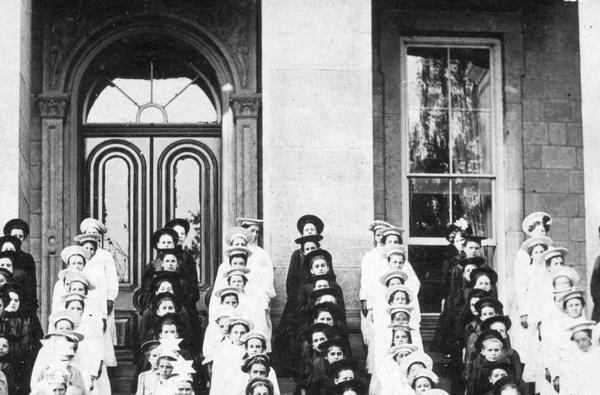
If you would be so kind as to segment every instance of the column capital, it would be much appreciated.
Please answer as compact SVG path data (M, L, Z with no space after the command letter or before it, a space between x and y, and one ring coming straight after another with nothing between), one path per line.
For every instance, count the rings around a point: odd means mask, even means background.
M235 119L258 118L258 115L260 108L262 100L261 94L255 93L234 93L229 96L231 108L232 107Z
M60 93L44 93L35 96L36 104L37 102L39 112L42 118L52 118L61 119L65 117L67 110L67 105L70 98L68 94Z

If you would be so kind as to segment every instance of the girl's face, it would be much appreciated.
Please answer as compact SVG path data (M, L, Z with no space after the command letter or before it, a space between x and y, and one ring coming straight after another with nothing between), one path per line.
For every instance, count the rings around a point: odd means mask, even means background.
M11 242L7 241L2 244L1 251L16 251L16 249L14 245Z
M311 343L312 349L316 351L320 351L319 348L320 344L327 340L327 338L323 332L316 332L312 334L312 339Z
M152 370L157 370L158 368L159 348L156 346L150 350L148 356L148 362L150 365Z
M302 252L304 256L308 255L311 251L317 250L318 248L317 244L313 242L307 242L303 244L302 248Z
M410 319L409 315L405 312L401 311L401 312L394 313L393 317L392 318L392 322L393 324L404 325L408 324Z
M463 251L465 244L465 240L461 232L457 232L454 237L453 243L455 247L458 251Z
M531 252L531 257L533 261L540 261L542 255L546 250L547 248L543 245L538 245L534 246Z
M95 243L89 242L85 242L82 246L84 250L86 255L86 259L91 259L95 254L97 250L97 247Z
M188 381L181 381L177 384L176 388L176 392L175 395L189 395L193 393L193 390L192 383Z
M68 260L68 267L73 270L82 271L84 271L83 270L85 266L85 258L79 255L72 255Z
M490 329L498 331L505 340L507 336L507 333L506 326L501 322L496 322L491 325L490 324Z
M161 317L169 313L173 313L176 311L175 306L172 300L163 300L159 305L156 313L158 317Z
M530 232L532 237L546 236L547 233L545 228L543 225L543 224L538 223L532 231Z
M576 298L567 301L566 306L566 311L570 318L578 318L581 316L583 309L583 304L580 299Z
M470 281L470 275L472 271L476 268L476 265L468 264L464 267L463 276L467 281Z
M72 281L69 286L69 292L74 293L81 294L79 295L83 295L87 294L85 285L82 282L78 281Z
M262 385L255 387L252 392L252 395L270 395L269 390L266 386Z
M319 297L316 302L315 304L318 304L327 302L337 304L337 302L336 298L332 295L324 295L320 297Z
M311 266L310 273L314 276L323 275L328 273L329 269L328 265L326 260L320 258L316 258L311 264Z
M401 270L403 266L405 261L405 257L401 254L392 254L388 259L388 263L390 268L394 270Z
M229 335L231 340L234 345L241 345L241 337L247 333L247 330L245 326L241 324L236 324L231 328L230 333Z
M10 230L10 235L17 238L22 242L23 242L25 238L25 234L23 230L23 229L14 228Z
M161 379L166 380L170 378L172 373L173 368L171 362L166 358L161 358L158 362L158 372Z
M7 283L7 279L6 278L4 275L5 274L0 274L0 286L1 286Z
M492 307L488 306L481 308L481 316L480 318L482 322L489 318L494 317L497 315L495 309Z
M547 266L550 271L551 271L557 268L557 267L564 266L565 261L563 256L556 256L552 258L547 262Z
M310 223L306 223L305 225L304 223L302 234L304 236L315 235L317 234L317 230L314 224Z
M392 234L393 235L388 235L385 239L385 246L392 245L397 245L401 244L400 242L400 238L398 235Z
M229 285L233 287L236 287L242 289L244 288L244 280L242 276L240 275L231 275L229 279Z
M554 289L557 291L562 291L570 289L572 285L571 279L565 276L560 276L554 280Z
M402 362L405 357L411 354L411 352L409 351L402 351L398 353L397 353L395 357L394 358L395 362L399 365L401 365Z
M407 376L409 377L414 374L419 370L427 368L426 367L426 366L419 362L416 362L410 365Z
M234 256L234 257L230 259L230 267L233 268L237 268L246 267L246 259L240 256Z
M247 241L245 238L241 237L234 237L236 238L232 239L231 245L235 247L241 247L239 246L246 247L247 245Z
M73 324L69 321L64 319L57 322L56 321L55 328L56 332L63 333L67 331L71 331L74 329Z
M333 363L333 362L341 360L344 358L344 354L341 348L337 346L331 346L327 351L326 358L329 364Z
M489 292L491 290L492 286L491 287L491 282L488 276L484 275L480 275L482 276L479 276L475 283L474 288L477 289L481 289Z
M482 348L481 353L487 361L492 362L496 362L499 360L502 348L502 344L498 339L494 339L483 340L483 344Z
M415 382L415 390L416 394L421 394L428 390L432 389L432 385L429 379L424 377L420 377L422 378L418 378Z
M395 292L392 298L391 304L394 305L405 305L409 303L408 297L406 293L403 291L399 291Z
M325 289L329 288L329 282L326 280L319 280L315 282L315 284L314 289L317 290L321 289Z
M354 379L354 372L350 369L344 369L343 371L342 369L334 379L334 384L337 384L341 382L352 380Z
M374 236L375 242L377 246L381 246L382 242L382 237L383 231L386 229L382 228L378 228L374 233Z
M164 282L161 282L156 292L156 294L162 293L166 293L166 292L170 293L174 293L173 291L173 287L171 283L167 281L162 281Z
M399 285L403 285L403 283L402 279L398 277L395 277L390 279L387 285L389 289L390 288Z
M466 242L464 249L465 251L465 256L468 258L480 257L480 251L481 247L478 243L473 241L468 241L470 242Z
M176 256L172 254L167 254L162 258L161 265L164 271L174 272L177 270L178 266L178 262Z
M161 333L160 331L159 338L162 339L178 339L179 337L177 326L173 324L163 324L161 328Z
M252 379L257 377L261 377L266 378L268 375L267 367L264 365L260 363L254 363L250 368L249 375L251 380Z
M10 346L8 340L5 338L0 337L0 357L4 357L5 356L9 353L10 349Z
M11 312L17 312L20 306L20 298L18 294L14 292L9 292L10 301L7 307L6 306L6 311Z
M589 334L584 331L578 331L578 332L573 333L572 340L577 346L581 351L586 352L590 349L591 345L591 339L589 335Z
M264 352L265 351L261 340L256 338L250 338L246 343L246 348L247 352L250 357Z
M257 225L250 225L247 229L251 235L251 239L250 242L252 243L256 243L259 238L260 234L260 227Z
M225 305L230 306L233 308L237 308L239 303L238 304L238 300L237 295L230 294L232 295L227 295L223 298L222 305Z
M481 298L477 297L472 297L470 301L470 308L471 312L474 316L478 316L478 313L476 309L475 310L475 305L479 300Z
M402 344L409 344L410 342L410 338L409 333L403 330L396 330L395 332L394 330L393 342L393 346L396 346Z
M170 235L166 234L162 234L164 235L161 235L157 244L157 248L160 249L171 249L175 247L175 244L173 239Z
M489 380L491 384L493 384L501 378L507 376L507 372L505 370L501 369L494 369L491 373L489 377Z
M323 311L319 313L317 317L314 321L316 323L322 323L326 324L330 326L333 326L333 319L332 314L326 311Z
M81 316L83 311L84 306L83 305L81 302L82 301L71 301L66 308L67 310L76 312L77 314Z
M171 228L178 234L178 244L182 244L184 241L186 237L185 229L183 226L179 225L176 225Z
M5 258L0 258L0 268L4 268L5 269L11 273L13 273L13 266L12 262L9 258L3 257Z

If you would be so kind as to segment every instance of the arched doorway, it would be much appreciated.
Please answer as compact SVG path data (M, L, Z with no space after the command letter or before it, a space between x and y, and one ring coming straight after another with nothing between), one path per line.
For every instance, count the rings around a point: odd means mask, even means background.
M117 344L120 350L129 351L137 341L138 317L132 306L132 292L140 287L143 268L153 255L148 236L173 217L182 217L190 222L191 232L185 244L196 253L200 287L207 289L215 273L213 263L219 261L219 212L222 103L217 91L216 75L204 58L184 43L177 44L167 37L157 34L139 34L118 39L101 51L90 63L83 77L79 97L80 124L78 133L84 164L81 168L83 217L92 216L104 222L109 230L103 246L113 254L120 280L120 293L115 305Z

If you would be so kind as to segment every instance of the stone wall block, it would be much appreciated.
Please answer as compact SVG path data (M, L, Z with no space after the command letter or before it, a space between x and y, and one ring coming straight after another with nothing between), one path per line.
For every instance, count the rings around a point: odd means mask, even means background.
M542 105L542 114L543 120L551 122L566 122L574 120L574 110L571 101L565 100L553 100L551 101L544 101Z
M548 133L549 141L550 145L555 145L559 146L563 145L567 145L567 129L565 123L548 123Z
M541 168L541 156L542 146L537 145L524 144L524 158L523 160L524 164L524 168L528 169L535 168Z
M570 183L570 177L572 172L568 170L547 170L548 184L547 192L558 193L567 193L571 192Z
M567 133L567 145L572 146L583 146L583 138L582 123L566 123Z
M542 147L542 160L541 158L543 168L555 168L572 169L577 167L576 149L573 147L567 147L563 146L559 147L549 147Z
M525 122L523 131L524 139L524 143L529 144L534 144L543 145L548 143L547 129L547 125L545 123L537 122Z
M576 241L585 241L585 218L571 218L569 221L569 229L570 239Z
M548 175L548 171L544 170L533 170L526 169L524 172L524 190L527 192L548 192L548 181L549 183Z
M541 120L542 108L541 100L527 96L523 98L523 122L536 122Z
M545 211L550 213L554 216L571 217L579 217L579 204L578 199L571 194L559 194L525 193L525 212L527 213L539 210Z
M569 177L569 192L578 193L584 193L584 175L583 171L571 171Z

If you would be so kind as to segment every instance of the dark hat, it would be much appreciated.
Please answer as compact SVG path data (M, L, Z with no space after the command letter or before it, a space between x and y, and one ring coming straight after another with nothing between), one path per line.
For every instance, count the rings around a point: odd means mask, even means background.
M151 347L160 345L160 342L157 340L151 340L144 342L141 346L141 350L142 354L149 352Z
M8 242L12 244L15 248L16 251L20 251L21 245L21 240L16 237L8 235L7 235L0 237L0 249L4 244Z
M503 310L503 305L498 299L491 297L485 297L481 298L476 302L475 307L476 311L480 314L483 307L488 306L489 306L493 307L497 314L500 314Z
M327 263L330 268L332 265L332 257L330 253L328 251L320 249L318 249L310 252L304 257L304 261L303 262L305 267L309 269L311 265L313 260L320 258L324 259Z
M485 330L489 330L492 324L500 322L503 323L506 328L506 332L507 331L511 328L512 324L512 322L509 316L503 315L497 315L497 316L489 318L482 322L481 326L481 330L483 331Z
M335 282L335 277L334 275L330 273L327 273L323 275L314 276L310 277L307 281L312 284L314 284L318 281L321 280L325 280L329 282Z
M297 224L297 229L301 235L303 233L303 229L305 225L305 224L310 223L314 225L318 234L321 234L324 228L324 224L322 220L318 217L314 215L309 214L305 215L304 215L298 219Z
M251 395L253 392L254 388L258 387L259 386L266 386L268 389L269 394L274 394L274 390L273 383L268 378L260 377L256 377L252 379L251 379L246 386L245 390L245 394L247 395Z
M161 260L163 258L167 255L173 255L179 260L181 260L181 254L182 250L181 249L173 248L169 248L171 249L166 249L158 250L158 256Z
M172 300L176 303L180 303L180 299L177 296L170 292L162 292L153 296L152 297L152 302L154 309L158 308L158 304L161 299L167 299L167 298Z
M0 251L0 258L9 258L13 264L13 266L17 258L16 253L13 251L7 250L5 251Z
M159 284L164 281L168 281L173 287L173 291L178 295L181 290L181 277L178 272L164 271L157 271L154 275L150 281L150 288L153 292L158 289Z
M333 337L333 336L327 340L320 345L321 350L325 352L326 351L331 347L338 347L343 350L344 355L347 355L347 349L346 351L347 342L346 342L340 337Z
M474 265L478 267L485 265L485 259L482 257L473 257L471 258L467 258L463 259L461 263L463 267L467 265Z
M251 357L248 357L244 359L242 364L241 369L244 373L249 373L252 365L256 363L261 363L270 368L270 359L268 355L264 354L258 354Z
M475 297L479 298L483 298L488 297L490 296L489 292L481 289L473 289L471 290L470 290L467 296L467 302L470 302L471 299Z
M340 382L336 384L333 391L335 395L342 395L348 391L352 391L359 395L364 395L367 393L366 389L366 385L362 381L355 379L351 379L353 380L348 380Z
M505 376L499 379L493 384L492 389L494 395L500 395L503 389L507 386L513 386L518 387L518 385L517 380L513 377L509 375L510 376Z
M10 282L12 278L12 273L6 269L4 268L0 268L0 275L3 275L7 281L8 282Z
M492 374L493 370L497 369L501 369L505 371L510 376L513 372L513 367L510 363L504 362L493 362L488 365L489 372L488 375Z
M14 229L22 229L24 233L25 238L27 238L30 232L30 229L28 223L21 219L17 218L8 221L5 225L3 231L5 235L9 235L13 228Z
M471 235L466 235L465 237L464 235L465 242L474 242L480 245L481 245L482 241L486 239L488 237Z
M170 228L163 228L154 232L151 237L151 244L153 248L158 249L157 245L161 237L162 236L166 234L172 237L174 244L177 244L179 237L177 233L177 232Z
M498 331L494 330L487 330L485 331L481 331L475 343L475 347L477 351L481 351L483 346L483 342L486 340L492 339L496 339L500 341L503 345L504 346L505 345L505 341L501 334Z
M322 242L323 237L322 235L316 234L317 235L313 235L303 236L299 238L295 239L295 243L301 245L303 245L308 242L312 242L316 244L318 244L321 240Z
M174 218L176 219L172 219L165 224L164 227L172 229L176 226L180 226L184 228L186 236L189 232L190 228L190 224L186 219L180 218Z
M336 289L329 287L331 288L324 288L316 290L313 290L310 294L310 298L313 302L317 300L322 296L326 295L330 295L334 297L337 301L340 295L339 294Z
M338 305L330 302L324 302L313 306L311 310L311 316L315 319L319 312L324 311L328 311L332 316L334 320L340 320L343 316L341 309Z
M478 278L482 276L486 276L489 278L491 285L495 285L498 280L498 275L493 269L488 266L481 266L472 270L470 274L470 279L472 284L474 285Z
M331 363L327 369L327 375L333 379L337 374L343 370L351 370L357 373L358 369L358 362L353 359L345 358ZM322 344L320 347L324 346Z
M305 339L310 343L312 342L312 335L315 333L319 332L323 332L329 340L330 336L331 338L334 331L332 327L326 324L322 323L313 323L305 330L304 335Z
M163 325L166 321L172 321L177 327L179 332L180 331L182 330L182 323L180 318L178 314L174 313L168 313L160 317L159 316L155 323L155 332L157 336L160 332ZM179 333L179 337L182 338L182 333Z

